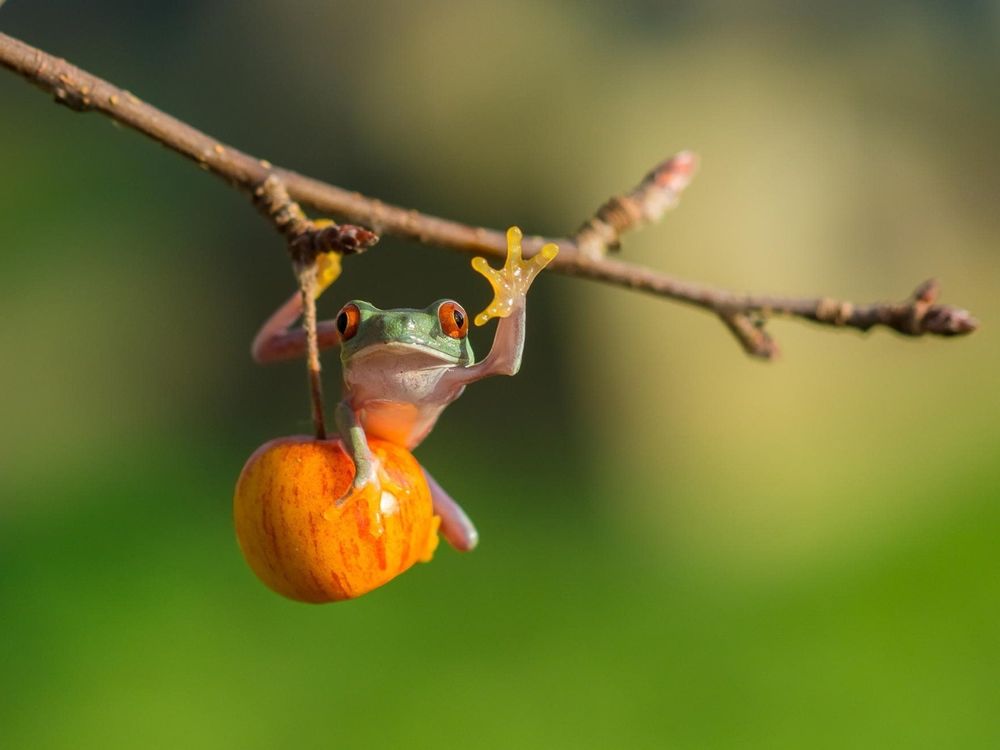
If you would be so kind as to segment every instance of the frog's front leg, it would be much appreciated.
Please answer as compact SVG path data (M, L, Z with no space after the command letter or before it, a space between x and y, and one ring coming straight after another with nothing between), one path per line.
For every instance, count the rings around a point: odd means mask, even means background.
M339 434L346 450L355 465L355 475L351 486L345 494L335 502L338 507L344 503L349 496L359 490L379 488L378 469L378 462L368 445L366 434L353 409L347 401L340 401L335 410L335 419Z
M526 260L522 258L521 231L516 227L511 227L507 233L507 258L502 269L493 269L483 257L477 257L472 262L473 268L488 279L494 291L494 299L475 319L476 325L483 325L494 317L500 318L491 349L487 356L477 364L452 371L449 375L450 379L462 385L493 375L515 375L520 367L525 337L526 307L526 294L536 276L558 254L558 247L551 243L545 245L531 258Z
M442 534L452 547L461 552L471 551L477 546L479 539L478 531L464 511L437 482L427 470L421 467L430 490L434 512L441 518L440 530Z

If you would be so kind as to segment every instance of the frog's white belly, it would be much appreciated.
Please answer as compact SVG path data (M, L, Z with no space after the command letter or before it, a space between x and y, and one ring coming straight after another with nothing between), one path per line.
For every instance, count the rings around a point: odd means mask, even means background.
M344 371L345 395L368 436L388 440L411 450L423 440L433 427L442 410L465 390L463 386L444 382L444 375L455 366L422 355L405 357L380 352L347 364Z

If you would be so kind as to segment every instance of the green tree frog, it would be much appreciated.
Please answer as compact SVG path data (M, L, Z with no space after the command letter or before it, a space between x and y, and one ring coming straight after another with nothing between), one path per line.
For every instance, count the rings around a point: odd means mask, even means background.
M335 411L337 431L356 468L351 493L359 490L380 492L379 466L367 443L367 436L388 440L412 451L427 437L445 407L460 396L467 384L492 375L513 375L519 371L525 338L526 294L535 276L557 255L558 247L549 243L530 259L522 259L521 231L514 226L507 231L507 259L502 269L492 269L483 257L473 259L473 268L488 279L494 290L494 300L474 321L481 326L494 316L500 319L489 354L476 364L468 337L468 315L456 301L439 300L422 309L379 309L366 301L349 301L333 320L317 324L320 347L340 344L344 394ZM266 321L253 341L252 356L260 364L300 356L305 352L305 331L292 327L302 313L301 295L295 294ZM479 534L468 516L424 468L436 515L441 517L441 532L451 545L462 552L474 549ZM339 255L322 255L317 296L339 276Z

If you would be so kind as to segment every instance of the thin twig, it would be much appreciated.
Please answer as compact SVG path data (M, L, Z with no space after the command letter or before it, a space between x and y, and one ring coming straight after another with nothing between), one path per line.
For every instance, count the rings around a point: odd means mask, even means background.
M326 436L324 399L323 395L317 329L316 299L317 283L317 266L315 262L301 263L295 262L299 283L300 293L302 298L303 324L306 333L307 349L307 370L310 387L312 417L314 426L314 433L317 440L325 440Z
M560 253L550 267L558 272L634 289L706 309L718 315L751 355L772 358L778 349L762 328L767 318L776 315L795 317L826 325L866 330L880 325L910 336L968 334L979 325L968 311L934 303L938 287L923 285L905 302L861 305L825 298L792 298L753 294L740 294L677 278L655 270L603 256L603 250L615 247L621 233L643 222L653 220L674 204L694 169L694 156L683 152L651 172L636 189L605 204L574 238L525 237L524 252L528 257L549 241L560 245ZM252 194L268 181L286 190L290 199L368 227L381 234L391 234L467 253L505 257L505 235L500 231L467 225L395 206L272 165L222 143L146 103L131 94L64 61L0 33L0 63L54 96L56 101L78 111L96 111L138 131L198 163L203 168ZM265 213L286 236L277 218L283 211ZM314 246L315 227L305 232ZM294 226L299 216L284 216Z

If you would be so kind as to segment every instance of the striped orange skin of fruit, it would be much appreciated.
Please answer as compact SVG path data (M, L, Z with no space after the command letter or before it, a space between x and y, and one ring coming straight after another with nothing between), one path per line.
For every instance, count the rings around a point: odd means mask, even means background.
M259 448L248 460L238 480L234 498L234 518L237 537L245 558L256 575L271 589L294 600L318 603L354 598L382 585L420 561L430 561L438 542L437 531L440 520L433 512L429 489L416 459L404 448L376 439L368 442L381 464L383 487L397 497L398 513L379 514L380 498L371 493L355 492L340 508L332 508L334 501L348 490L354 475L354 466L338 440L319 441L305 435L274 439Z

